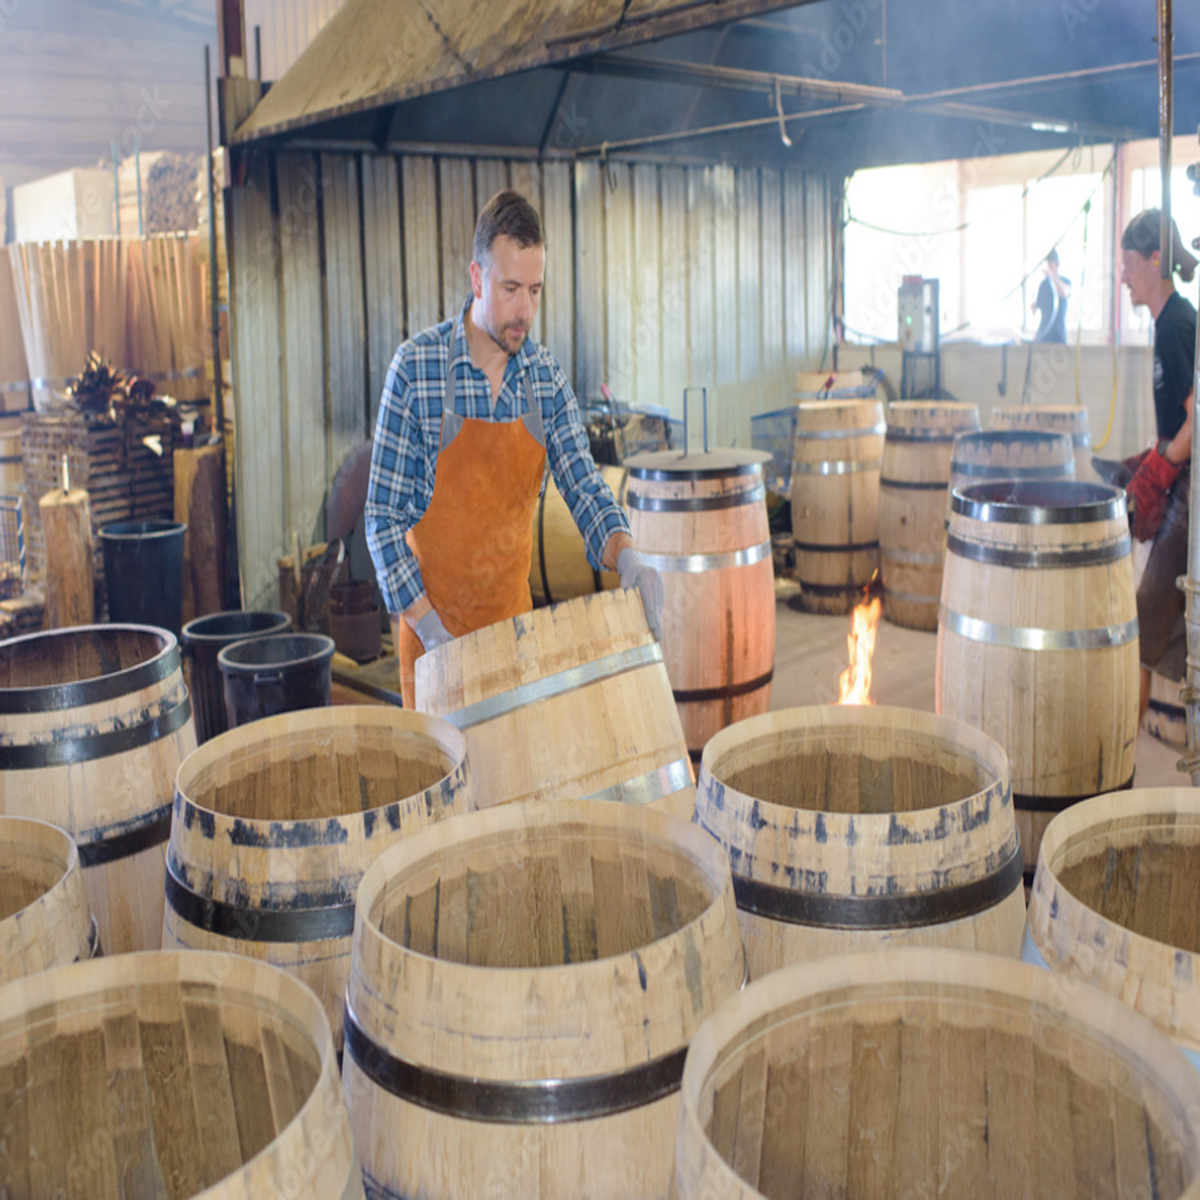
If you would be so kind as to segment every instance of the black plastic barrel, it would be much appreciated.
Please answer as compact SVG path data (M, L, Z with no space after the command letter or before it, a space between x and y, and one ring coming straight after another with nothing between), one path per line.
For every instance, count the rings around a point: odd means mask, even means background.
M197 618L183 627L181 641L190 659L190 684L198 745L229 729L222 674L218 662L218 656L221 650L239 641L290 633L292 628L290 615L280 612L245 611L227 611Z
M331 704L331 665L335 647L333 640L324 634L292 634L239 640L218 653L218 664L223 677L224 694L229 727L236 727L267 716Z
M153 626L169 630L178 639L181 635L185 523L165 520L130 520L107 525L99 530L102 546L109 621Z

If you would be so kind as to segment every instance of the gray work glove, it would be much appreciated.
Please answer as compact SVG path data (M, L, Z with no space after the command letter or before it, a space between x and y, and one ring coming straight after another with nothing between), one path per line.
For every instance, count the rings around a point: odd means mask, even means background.
M414 631L420 640L426 652L431 652L441 646L452 641L453 637L445 627L436 611L432 609L415 624Z
M618 554L617 567L622 588L631 589L635 587L639 590L649 628L655 639L661 641L662 635L661 623L664 601L664 587L662 579L657 570L645 564L634 548L627 547Z

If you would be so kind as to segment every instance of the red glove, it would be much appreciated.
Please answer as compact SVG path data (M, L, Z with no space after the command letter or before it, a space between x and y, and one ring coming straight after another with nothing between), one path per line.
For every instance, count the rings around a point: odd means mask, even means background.
M1152 541L1159 528L1167 511L1169 491L1180 473L1181 467L1171 463L1155 448L1148 453L1127 486L1127 496L1133 503L1132 533L1135 539L1141 541Z

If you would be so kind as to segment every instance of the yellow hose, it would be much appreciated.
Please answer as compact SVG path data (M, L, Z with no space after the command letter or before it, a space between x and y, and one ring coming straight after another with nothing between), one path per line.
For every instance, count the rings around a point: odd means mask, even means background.
M1118 373L1118 337L1114 334L1112 345L1112 391L1110 409L1108 420L1104 435L1099 442L1094 445L1093 449L1098 452L1104 449L1112 433L1117 402Z

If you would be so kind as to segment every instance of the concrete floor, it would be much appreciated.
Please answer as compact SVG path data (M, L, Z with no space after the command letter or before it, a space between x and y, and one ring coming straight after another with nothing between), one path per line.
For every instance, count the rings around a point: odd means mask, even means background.
M804 705L837 702L839 676L848 664L847 636L851 626L850 616L821 616L797 612L787 603L799 590L796 584L781 580L777 584L775 676L772 687L771 708L775 710ZM883 620L879 624L873 667L872 698L876 704L935 711L935 673L936 633L901 628ZM1190 786L1190 778L1175 768L1185 748L1161 742L1142 729L1137 743L1135 784L1138 788Z

